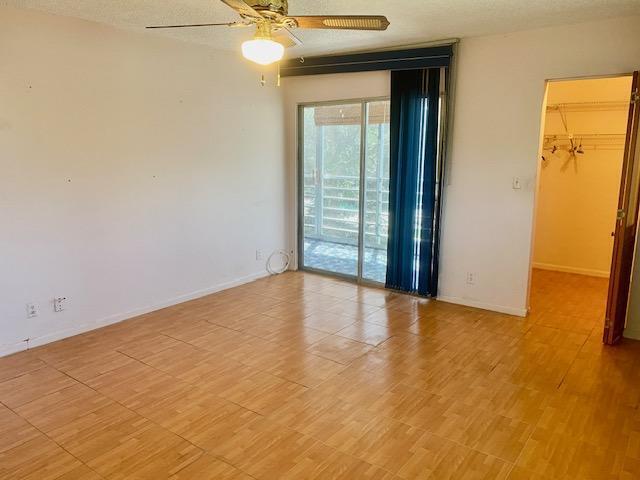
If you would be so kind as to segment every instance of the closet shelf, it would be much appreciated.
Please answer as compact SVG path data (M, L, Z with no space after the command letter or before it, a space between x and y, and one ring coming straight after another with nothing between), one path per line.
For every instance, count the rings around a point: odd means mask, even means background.
M626 101L617 102L581 102L567 103L547 104L547 112L582 112L605 111L625 111L629 109L630 102Z
M554 140L568 140L573 138L575 140L583 140L587 139L590 140L594 139L605 140L625 140L626 134L622 133L618 134L607 134L585 133L575 133L571 134L565 133L561 133L557 134L545 134L545 140L549 139Z
M580 144L584 150L612 150L623 149L625 145L626 134L548 134L544 136L544 144L543 149L549 151L554 149L563 150L571 149L572 146L571 141L573 138L573 148Z

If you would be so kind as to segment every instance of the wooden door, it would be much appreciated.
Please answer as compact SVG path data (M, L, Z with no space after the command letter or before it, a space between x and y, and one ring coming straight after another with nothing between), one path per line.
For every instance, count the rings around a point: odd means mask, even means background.
M612 345L616 343L621 339L625 325L626 318L638 223L638 210L640 195L640 146L638 142L638 131L640 123L640 110L639 77L638 72L634 72L633 77L628 126L624 154L615 237L604 334L604 343Z

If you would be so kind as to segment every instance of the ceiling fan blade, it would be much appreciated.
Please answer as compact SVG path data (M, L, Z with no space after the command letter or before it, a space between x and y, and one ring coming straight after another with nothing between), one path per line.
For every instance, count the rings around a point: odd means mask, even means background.
M286 48L302 45L303 42L286 27L284 27L274 34L274 40L282 44Z
M259 13L246 3L241 0L220 0L224 3L237 12L243 17L255 18L260 19L264 17Z
M244 24L237 22L229 22L225 23L211 23L193 24L171 25L148 26L144 28L151 29L160 29L183 28L201 27L222 26L244 26Z
M355 15L346 15L342 16L299 16L287 17L293 19L298 23L298 28L315 29L334 29L357 30L370 30L381 31L386 30L390 24L385 16L381 16L365 15L361 16Z

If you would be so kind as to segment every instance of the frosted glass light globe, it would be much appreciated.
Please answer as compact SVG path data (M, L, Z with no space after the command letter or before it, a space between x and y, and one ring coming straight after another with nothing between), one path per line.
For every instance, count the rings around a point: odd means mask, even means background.
M268 65L282 59L284 54L284 46L281 44L273 40L265 38L256 38L252 40L246 41L242 44L242 53L245 58L256 63L263 65Z

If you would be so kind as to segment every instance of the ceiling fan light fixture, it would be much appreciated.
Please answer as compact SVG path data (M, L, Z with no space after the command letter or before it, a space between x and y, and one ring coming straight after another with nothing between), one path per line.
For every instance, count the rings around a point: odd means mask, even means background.
M268 65L281 60L284 55L284 46L281 44L269 38L261 38L257 37L252 40L243 42L242 47L242 53L245 58L261 65Z
M220 26L235 27L256 26L256 33L253 39L243 43L241 51L245 58L260 65L268 65L283 59L285 48L302 45L301 41L290 29L307 29L360 30L379 31L386 30L390 23L386 17L381 15L323 15L289 16L288 11L288 0L220 0L227 6L234 10L240 17L240 21L221 23L205 23L173 25L159 25L146 27L154 29L171 29ZM274 40L274 32L278 41Z
M271 24L268 20L256 24L256 34L253 40L243 42L242 47L242 53L245 58L261 65L268 65L281 60L283 58L285 49L282 44L273 40L272 35Z

